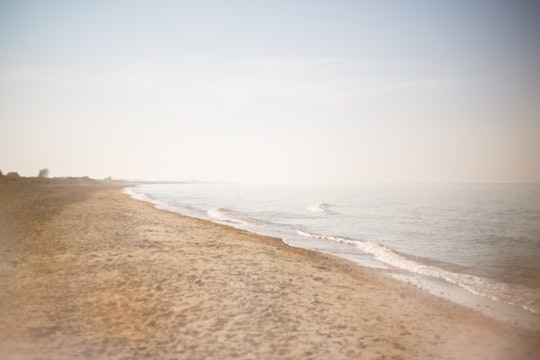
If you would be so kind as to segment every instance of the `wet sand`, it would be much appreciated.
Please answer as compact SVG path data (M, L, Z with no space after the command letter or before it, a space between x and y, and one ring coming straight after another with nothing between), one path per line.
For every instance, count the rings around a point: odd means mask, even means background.
M118 185L87 182L26 179L15 180L0 177L0 359L68 359L79 358L102 359L142 358L177 359L358 359L534 359L540 352L540 333L516 328L420 291L410 285L390 279L379 273L333 257L287 246L278 240L156 209L149 204L129 198Z

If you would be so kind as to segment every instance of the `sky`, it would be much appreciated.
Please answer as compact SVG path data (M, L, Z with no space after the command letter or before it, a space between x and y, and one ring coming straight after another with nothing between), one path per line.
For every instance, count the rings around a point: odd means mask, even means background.
M0 171L15 171L24 176L36 176L40 168L49 168L51 176L88 176L96 178L268 182L540 182L540 3L533 1L462 0L450 1L417 0L405 1L84 1L0 1Z

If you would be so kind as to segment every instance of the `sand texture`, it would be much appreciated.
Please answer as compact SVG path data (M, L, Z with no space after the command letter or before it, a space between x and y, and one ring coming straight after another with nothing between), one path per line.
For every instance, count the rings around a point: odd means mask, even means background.
M376 272L333 257L289 247L278 240L155 209L149 204L129 198L118 185L0 178L0 359L124 359L141 358L176 359L535 359L540 353L540 333L518 329L424 293L406 284L388 278Z

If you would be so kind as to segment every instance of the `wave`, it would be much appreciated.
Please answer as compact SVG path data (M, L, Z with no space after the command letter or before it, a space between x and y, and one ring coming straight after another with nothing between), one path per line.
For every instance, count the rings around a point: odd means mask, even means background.
M330 210L331 205L326 203L317 203L317 204L307 207L307 210L312 213L328 213L332 212Z
M356 247L363 252L371 255L377 260L381 262L392 266L396 268L423 275L441 279L458 286L476 295L487 297L493 300L521 307L523 309L536 314L540 312L535 306L531 306L531 299L535 299L536 295L532 293L525 288L517 285L513 286L503 283L477 276L463 273L457 273L439 268L431 265L423 264L397 252L379 243L368 241L361 241L349 239L328 235L319 235L297 230L297 233L302 236L322 240L331 241ZM516 291L524 295L521 301L515 301Z
M218 208L216 209L212 209L207 211L207 215L212 219L225 222L232 223L245 226L256 225L267 225L268 223L266 221L250 217L236 211L224 208Z
M300 236L340 243L351 247L369 255L380 262L411 273L437 278L456 285L471 293L483 296L499 302L518 306L527 311L536 314L540 314L540 298L536 288L528 288L520 285L501 282L465 273L455 269L449 270L444 269L444 263L439 267L422 259L412 257L398 252L377 242L356 240L348 238L329 235L320 235L302 231L296 231ZM217 208L210 210L198 209L166 199L159 200L143 193L144 189L136 187L124 188L124 192L134 198L152 203L159 208L182 213L205 219L251 230L261 231L268 235L275 236L276 228L280 231L277 236L285 238L302 226L305 213L296 217L285 211L279 214L262 212L256 213L244 213L224 208ZM322 216L333 213L333 205L325 203L318 203L306 209L313 213ZM276 220L281 218L287 218L294 221L297 225ZM262 220L255 217L259 217L270 220Z
M155 205L155 201L153 201L150 197L143 193L138 192L136 187L127 187L123 189L123 193L124 193L135 199L147 202L154 203Z

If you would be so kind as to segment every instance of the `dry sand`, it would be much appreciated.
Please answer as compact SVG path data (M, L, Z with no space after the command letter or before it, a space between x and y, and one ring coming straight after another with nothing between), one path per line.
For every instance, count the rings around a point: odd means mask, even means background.
M229 358L259 359L534 359L540 354L540 333L518 329L424 293L410 286L337 258L289 247L277 240L160 210L122 194L120 187L89 182L18 180L0 178L0 359L91 359L142 358L176 359Z

